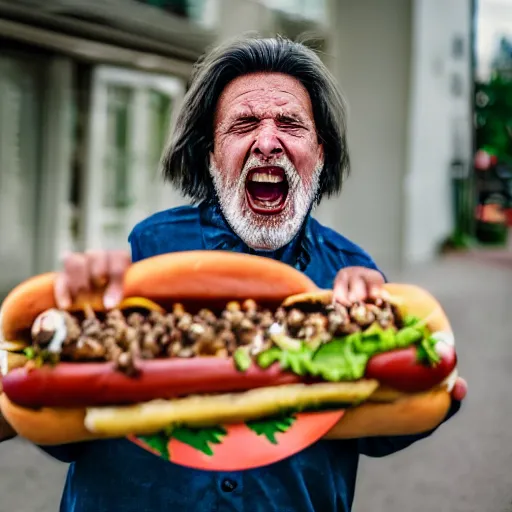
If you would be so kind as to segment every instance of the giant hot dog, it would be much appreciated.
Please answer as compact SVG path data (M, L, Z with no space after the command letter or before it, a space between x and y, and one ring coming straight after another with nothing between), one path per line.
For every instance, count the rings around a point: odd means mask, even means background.
M384 297L347 308L332 304L332 292L318 289L305 275L284 264L264 258L231 253L194 251L154 257L132 265L124 278L124 300L117 309L106 312L102 305L102 289L80 297L68 311L57 311L53 296L54 273L31 278L12 291L2 305L3 391L0 402L3 415L19 434L38 444L57 444L91 439L153 433L174 425L201 427L263 419L282 412L313 411L344 407L350 410L332 432L338 437L415 433L432 428L441 422L449 407L449 391L457 365L449 322L437 301L423 289L408 285L386 285Z

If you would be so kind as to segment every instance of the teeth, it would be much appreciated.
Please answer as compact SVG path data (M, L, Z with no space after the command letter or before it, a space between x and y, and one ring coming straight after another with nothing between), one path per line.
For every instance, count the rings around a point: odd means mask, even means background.
M274 201L265 201L259 200L259 205L264 208L271 209L276 207L280 205L281 203L281 199L278 199Z
M284 181L283 177L282 176L274 175L264 172L255 172L250 176L250 181L254 182L265 183L280 183Z

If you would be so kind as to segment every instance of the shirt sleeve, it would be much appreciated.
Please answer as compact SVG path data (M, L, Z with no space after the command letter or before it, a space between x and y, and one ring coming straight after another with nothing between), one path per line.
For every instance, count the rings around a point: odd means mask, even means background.
M87 442L80 443L76 443L63 445L49 446L38 446L38 448L53 458L65 463L71 463L76 461L79 457L82 452L87 445Z
M128 238L129 243L131 248L131 252L132 264L143 259L143 257L138 236L136 230L132 230Z
M350 266L359 267L363 267L375 270L382 274L382 275L386 283L388 281L386 276L383 271L379 268L372 258L365 252L361 250L361 252L357 253L351 255L350 260Z

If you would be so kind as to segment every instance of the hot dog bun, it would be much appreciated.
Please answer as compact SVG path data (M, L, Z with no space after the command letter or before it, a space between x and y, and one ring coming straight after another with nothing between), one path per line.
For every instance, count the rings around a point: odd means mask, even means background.
M456 370L444 381L430 390L419 393L404 393L385 386L377 386L366 402L348 409L343 418L327 435L327 439L341 439L376 436L417 434L430 430L440 424L447 415L451 403L450 392L453 387ZM92 408L87 411L86 422L91 429L111 436L129 433L130 427L142 429L144 424L165 425L173 418L171 403L162 401L152 403L147 407L137 405L120 408ZM426 317L429 328L434 332L444 332L449 336L452 332L448 319L439 303L429 292L415 285L393 283L383 286L393 302L405 305L411 315ZM204 410L205 407L214 406L217 411L208 422L203 414L197 416L199 423L190 422L191 427L200 424L205 426L214 425L223 414L229 414L232 404L229 395L222 395L214 405L208 397L194 397L190 400L192 411ZM289 305L306 297L313 296L317 300L327 304L332 300L332 292L328 290L319 292L308 292L286 299L283 304ZM256 403L263 404L267 389L253 391ZM338 390L338 396L349 402L343 383ZM356 392L364 384L357 382L347 384ZM241 409L235 409L232 417L224 417L223 420L236 420L236 415L241 413ZM282 391L295 385L280 386Z
M445 419L451 404L450 394L444 386L428 392L402 396L392 403L384 403L368 402L346 411L343 417L326 435L325 439L344 439L383 436L395 436L420 434L431 430L438 426Z
M451 394L457 375L457 370L455 370L438 386L429 391L421 393L405 394L398 396L388 403L379 403L379 400L362 404L355 408L347 410L343 417L327 435L326 439L343 439L380 436L389 436L408 435L424 433L438 426L445 418L448 413L451 403ZM386 283L384 289L394 302L403 305L412 314L424 319L432 333L443 333L443 338L449 343L454 343L453 333L448 317L435 297L427 291L419 286L408 284ZM385 396L386 392L381 388L375 393Z
M196 251L155 257L132 265L125 276L124 297L146 297L165 308L177 301L201 307L225 303L231 300L253 299L261 303L275 306L284 300L298 294L318 294L319 300L326 301L332 297L330 290L320 291L311 280L291 267L269 259L230 253ZM177 413L174 400L162 400L123 406L54 408L29 409L13 403L4 393L0 398L0 407L5 418L20 435L37 444L59 444L107 437L117 437L165 427L171 421L181 422L185 419L192 423L236 420L250 415L252 411L272 412L277 403L270 397L268 388L250 390L250 412L244 400L234 401L231 393L221 393L212 398L205 396L190 396L183 399ZM320 401L333 402L336 392L339 402L355 404L327 436L338 438L409 434L425 431L440 423L448 411L450 383L446 382L422 393L405 393L383 386L371 379L344 384L351 385L324 386L284 384L277 390L286 406L291 408ZM5 341L25 339L34 320L41 312L54 307L53 287L56 274L47 274L29 280L17 287L7 298L2 307L2 330ZM450 338L451 328L442 307L432 295L415 285L389 284L384 287L396 304L402 304L410 314L424 318L432 331L444 331ZM98 289L88 296L81 296L69 310L80 310L87 304L98 311L102 311L102 290ZM200 411L214 403L216 407L209 417L201 417Z
M168 426L169 410L172 402L151 403L145 408L137 405L120 408L113 407L92 409L80 408L69 408L65 409L49 408L34 410L24 408L12 403L4 393L0 397L0 407L5 418L19 435L38 445L53 445L92 440L122 437L132 434L136 425L138 434L150 433L156 429ZM393 393L394 402L368 402L347 410L343 418L324 438L328 439L343 439L395 435L408 435L422 433L438 426L446 416L451 402L449 393L444 385L433 390L417 394ZM206 425L218 423L218 418L222 416L226 420L235 420L242 416L242 408L234 411L230 395L217 395L214 404L218 411L208 422L202 418L200 423ZM212 401L207 396L199 396L189 400L190 407L189 411L198 412L204 407L211 407ZM253 405L268 404L264 397L256 396ZM374 396L378 400L379 390ZM232 416L228 416L228 409L232 412ZM289 386L281 386L283 391Z
M124 278L124 297L145 297L165 307L174 302L181 302L187 305L199 304L199 308L205 305L210 307L230 301L250 298L261 304L277 305L286 297L303 292L318 290L317 286L306 276L292 267L281 262L257 256L219 251L190 251L162 255L138 262L129 268ZM47 273L27 280L11 291L2 304L0 316L2 339L11 342L21 340L26 337L36 317L42 312L56 307L53 289L57 273ZM103 288L98 288L91 293L81 294L68 310L79 311L87 304L97 311L103 311Z

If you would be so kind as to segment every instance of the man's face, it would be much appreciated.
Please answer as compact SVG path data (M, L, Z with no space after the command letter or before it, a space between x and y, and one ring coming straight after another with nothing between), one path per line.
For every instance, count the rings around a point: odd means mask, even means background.
M319 178L323 165L323 149L318 140L309 93L299 81L287 75L276 73L257 73L237 78L226 87L219 99L214 122L214 150L211 156L210 170L224 215L233 230L251 247L256 249L273 250L286 245L299 230L318 192Z

